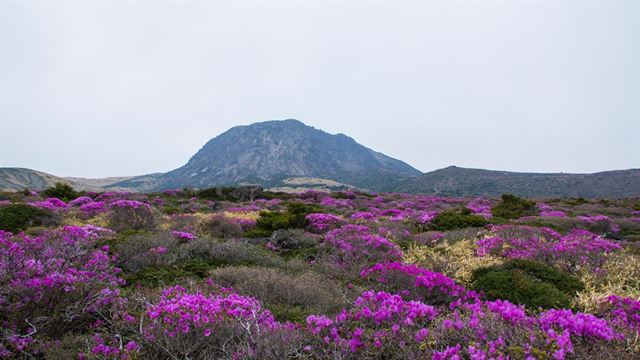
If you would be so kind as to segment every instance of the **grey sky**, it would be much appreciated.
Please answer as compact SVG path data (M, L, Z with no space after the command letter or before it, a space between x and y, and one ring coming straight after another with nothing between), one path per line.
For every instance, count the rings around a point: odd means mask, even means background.
M639 60L639 6L637 1L415 2L235 2L15 1L2 1L2 106L1 165L27 167L59 175L97 177L168 171L182 165L209 139L235 125L273 119L295 118L331 133L343 132L366 146L405 161L424 172L451 165L516 171L583 172L640 167Z

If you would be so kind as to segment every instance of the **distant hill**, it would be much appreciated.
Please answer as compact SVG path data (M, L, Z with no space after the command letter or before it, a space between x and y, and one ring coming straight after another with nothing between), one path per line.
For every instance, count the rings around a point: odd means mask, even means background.
M60 177L39 171L23 168L17 168L7 167L5 168L0 168L0 191L20 191L26 188L34 190L41 190L52 186L58 182L68 183L77 190L96 191L104 191L109 189L118 190L139 191L140 187L135 187L113 186L114 183L129 181L138 177L112 177L96 179L73 177Z
M187 186L201 188L217 185L245 183L269 184L293 177L319 178L331 180L362 188L378 190L391 188L397 181L422 174L417 170L405 163L365 147L346 135L341 134L333 135L306 125L297 120L290 120L259 122L251 125L234 127L209 141L184 166L159 176L156 189L174 188Z
M397 192L422 193L446 196L468 196L475 195L498 196L504 193L510 193L522 196L533 197L570 197L603 198L640 197L640 169L621 170L601 172L590 174L542 173L525 173L463 168L452 166L446 168L426 173L420 176L404 181L396 187Z
M269 121L234 127L207 142L185 165L169 172L129 177L118 177L99 179L63 178L33 170L18 168L0 168L0 190L42 189L60 181L66 182L79 189L96 191L117 190L146 192L185 187L204 188L215 186L253 184L276 190L299 192L306 189L335 190L354 188L376 191L419 193L447 196L498 196L506 192L529 197L566 197L605 198L640 197L640 169L610 171L591 174L539 173L523 173L461 168L453 166L423 174L409 165L359 144L354 139L342 134L333 135L306 125L298 120Z

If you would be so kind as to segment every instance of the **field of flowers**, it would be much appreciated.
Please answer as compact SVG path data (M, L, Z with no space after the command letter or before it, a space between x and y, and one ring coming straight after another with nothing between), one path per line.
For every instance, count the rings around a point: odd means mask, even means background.
M353 192L287 194L228 188L168 191L150 194L110 192L82 194L60 185L43 192L0 193L0 358L91 359L515 359L640 359L640 199L606 200L564 199L522 199L507 194L501 198L449 198L400 194L372 194Z

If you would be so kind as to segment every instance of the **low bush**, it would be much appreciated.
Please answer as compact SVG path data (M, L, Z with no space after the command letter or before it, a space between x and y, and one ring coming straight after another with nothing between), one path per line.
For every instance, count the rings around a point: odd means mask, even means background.
M185 261L189 259L199 259L224 265L257 265L273 267L280 267L284 266L284 261L270 251L259 245L254 245L246 241L240 240L230 240L222 242L209 239L199 239L183 245L176 249L178 256L178 261Z
M215 238L237 238L242 236L243 232L242 226L238 221L220 214L216 214L206 218L199 222L198 221L197 228L198 232Z
M322 212L321 208L315 205L311 205L300 203L289 203L287 206L287 210L282 212L273 212L265 211L261 212L259 217L256 222L256 228L246 233L247 237L268 237L276 230L283 229L300 228L304 228L306 224L306 215L313 213L320 213Z
M210 274L211 278L218 284L225 287L230 287L241 294L254 297L260 299L266 307L270 309L279 320L285 320L301 322L309 315L313 313L324 313L335 314L349 304L348 296L342 291L343 287L339 284L316 273L307 271L295 274L290 274L282 270L264 267L246 267L228 267L213 270Z
M537 204L533 201L524 199L511 194L502 194L502 200L492 208L492 212L493 216L508 219L517 219L526 216L532 216L536 215L538 211L535 205Z
M127 256L129 257L119 260L126 274L126 278L129 285L139 285L152 286L178 284L186 278L201 279L206 278L209 271L217 268L229 266L253 266L286 267L286 262L271 252L258 245L253 245L244 241L232 240L221 242L210 239L197 239L185 244L170 240L167 236L156 235L132 236L128 237L125 244L118 245L118 258ZM157 249L163 249L160 254Z
M308 233L301 229L283 229L274 231L270 238L269 242L274 246L280 249L295 250L316 247L319 243L319 238Z
M168 265L175 263L176 257L173 251L178 245L179 241L169 233L165 232L161 233L148 233L130 230L122 234L118 234L122 241L117 241L113 248L117 260L117 264L125 273L129 274L138 272L148 267Z
M109 215L109 219L110 227L118 231L127 230L151 230L155 228L155 218L150 205L145 203L140 202L133 200L119 200L110 204L111 211Z
M0 230L3 230L11 232L18 232L32 226L46 226L57 225L59 221L58 217L53 212L43 209L23 204L12 204L0 207Z
M572 297L583 288L582 282L577 278L571 275L552 268L544 264L522 259L514 259L502 265L478 269L473 273L472 282L475 289L484 292L488 298L507 300L516 304L521 304L531 309L541 308L545 309L567 307L571 304Z
M454 211L446 211L439 214L427 225L428 230L443 231L476 227L482 227L488 224L488 221L482 216L472 214L469 209L466 208L458 212Z

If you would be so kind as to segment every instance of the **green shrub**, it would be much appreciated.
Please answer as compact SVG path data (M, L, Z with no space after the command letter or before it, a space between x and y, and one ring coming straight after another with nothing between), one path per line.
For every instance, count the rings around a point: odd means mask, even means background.
M516 259L499 266L481 268L475 271L472 276L472 283L475 290L484 292L489 299L501 299L524 305L532 309L541 308L545 309L552 308L565 308L570 306L572 296L583 289L583 285L579 279L569 274L560 271L543 264L528 260Z
M311 213L323 212L321 208L315 205L311 205L300 203L289 203L285 212L276 212L262 211L259 218L257 219L255 228L245 234L248 237L266 237L271 235L276 230L282 229L303 228L306 224L306 216Z
M225 187L215 187L203 189L198 192L198 198L205 199L221 201L224 200L229 201L233 201L237 200L231 195L236 188L227 186Z
M534 201L523 199L511 194L502 194L502 201L495 205L492 209L492 214L496 217L511 219L517 219L524 216L532 216L537 214L537 210Z
M480 216L472 214L469 209L466 208L458 212L452 210L443 212L437 215L427 226L428 230L444 231L474 227L482 227L488 224L488 221L484 218Z
M54 197L66 201L72 200L80 196L80 194L74 190L71 186L65 183L58 182L52 187L46 189L41 192L41 195L48 197Z
M185 211L176 206L171 205L169 206L164 206L162 210L165 214L169 215L173 215L183 213Z
M43 226L54 225L58 223L57 217L51 212L47 210L23 204L12 204L0 207L0 230L6 230L14 233L28 228L32 226Z

